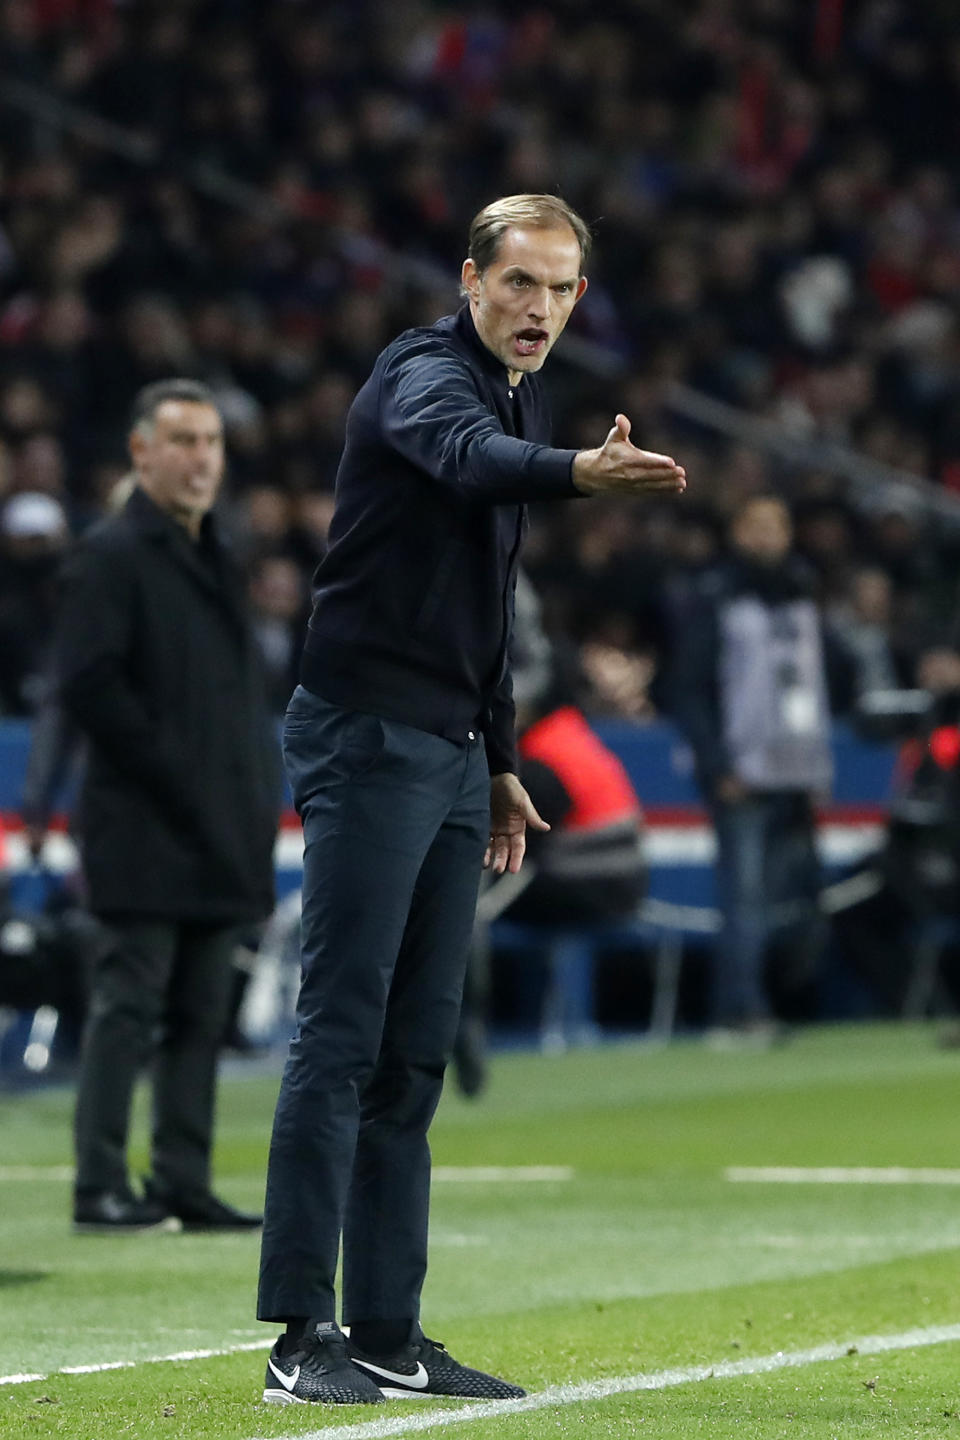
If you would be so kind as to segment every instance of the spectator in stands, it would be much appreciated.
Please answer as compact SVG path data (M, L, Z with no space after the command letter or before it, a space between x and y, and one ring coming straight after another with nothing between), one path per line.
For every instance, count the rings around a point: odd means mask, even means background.
M907 694L920 700L915 716L893 715L901 736L906 736L898 766L901 791L891 808L885 869L888 883L911 917L937 915L960 916L960 651L944 642L920 655L917 667L918 690ZM875 704L870 719L875 726L884 712Z
M70 537L69 524L62 504L50 494L28 491L11 496L0 511L0 713L23 717L32 715L41 704L55 619L57 571Z
M713 1022L721 1033L763 1043L774 1034L764 972L771 941L777 930L788 928L799 950L798 971L810 976L817 964L824 933L818 910L819 869L816 857L814 803L831 785L830 715L821 621L811 595L809 575L791 557L792 535L789 512L779 497L767 495L752 497L735 512L730 525L731 554L727 562L703 578L698 605L688 613L683 633L675 637L669 691L673 714L693 748L699 783L712 812L717 844L717 892L724 922L717 949Z
M251 1228L261 1220L218 1199L209 1188L216 1060L231 994L231 958L236 927L268 915L273 897L272 856L279 788L258 656L246 612L243 586L210 514L224 473L222 424L208 389L191 381L170 380L151 385L136 399L129 444L137 482L125 506L84 538L65 566L56 670L62 704L89 744L80 821L81 853L90 906L111 934L97 962L81 1063L76 1114L77 1170L73 1219L78 1229L121 1232L163 1225L204 1229ZM152 1175L142 1199L129 1186L126 1151L131 1098L139 1067L153 1051L155 1057Z
M837 646L848 658L851 694L843 709L853 708L872 693L896 690L902 682L896 655L891 642L891 625L894 596L892 583L887 572L878 566L860 566L852 575L846 596L838 599L828 612L826 619L828 632L834 637Z
M531 850L536 874L508 911L512 919L542 924L574 924L632 915L646 890L646 868L642 844L642 814L640 803L620 760L603 744L561 681L544 694L518 707L520 775L541 816L551 824L551 832L535 839Z
M49 656L49 668L42 680L40 702L33 715L30 734L30 746L20 802L20 812L29 852L34 864L41 864L49 827L57 805L71 782L79 790L78 781L82 774L86 748L82 732L62 705L53 674L54 656ZM116 514L122 510L136 485L136 472L128 472L110 484L106 507L109 514Z
M871 987L874 1012L920 1018L934 1007L941 991L955 991L955 974L941 962L946 948L953 948L960 907L960 649L945 638L918 655L912 687L866 692L856 719L864 738L900 742L884 845L874 867L884 882L853 909L837 916L838 936L846 962ZM941 1044L960 1045L960 1029L953 1023L941 1037Z
M605 215L606 243L597 249L590 289L574 318L588 364L555 371L561 439L576 448L580 419L614 379L645 447L662 452L676 447L676 382L780 422L798 438L832 438L951 486L960 470L956 367L957 168L945 143L960 112L960 68L953 61L949 7L926 6L903 35L902 5L838 6L827 58L821 29L797 5L693 4L673 14L645 4L629 15L568 5L534 19L505 5L450 7L427 0L397 28L397 7L377 0L362 5L364 46L349 12L252 0L240 7L193 5L137 23L135 6L16 6L0 15L0 54L11 73L120 126L120 154L107 165L72 122L41 131L9 106L0 145L6 195L0 234L0 435L37 479L64 469L70 519L87 518L110 446L137 386L173 369L211 384L228 420L236 488L277 484L287 497L330 488L346 402L387 332L433 320L450 305L439 297L463 221L511 172L561 182L584 213ZM742 446L724 468L722 447L684 429L684 455L703 444L705 463L693 489L722 516L729 497L756 483ZM624 526L620 572L645 588L629 614L646 626L657 586L647 544ZM591 609L623 611L617 576L602 575ZM763 481L803 492L805 476L772 469ZM557 143L576 115L575 160ZM920 624L927 606L927 574L914 594ZM934 555L945 541L938 533L917 550ZM636 635L638 648L662 646L662 636ZM664 72L680 77L668 96L658 82Z

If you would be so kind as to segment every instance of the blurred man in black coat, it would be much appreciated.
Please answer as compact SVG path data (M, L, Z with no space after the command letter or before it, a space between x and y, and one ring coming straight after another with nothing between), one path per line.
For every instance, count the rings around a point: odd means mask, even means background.
M223 545L211 511L224 473L222 422L206 386L174 379L149 386L137 398L129 441L137 482L124 509L89 532L65 566L62 616L57 647L58 682L63 706L89 740L89 762L78 821L90 908L106 924L111 941L97 963L82 1057L76 1118L77 1172L74 1219L78 1229L119 1230L148 1227L233 1228L260 1224L217 1199L209 1188L216 1059L231 994L231 958L235 928L268 915L273 903L272 855L279 790L257 656L245 609L243 581ZM130 1102L138 1069L155 1047L152 1176L142 1199L130 1189L126 1160Z

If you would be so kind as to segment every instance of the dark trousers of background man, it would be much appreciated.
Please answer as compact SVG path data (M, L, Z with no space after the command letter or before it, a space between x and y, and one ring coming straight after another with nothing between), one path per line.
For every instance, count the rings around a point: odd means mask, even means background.
M336 1319L334 1285L341 1231L343 1239L343 1321L417 1318L426 1265L430 1170L427 1131L440 1097L444 1070L454 1042L483 854L489 835L489 775L482 738L465 736L461 744L392 721L342 710L300 688L290 702L284 736L284 760L305 835L302 934L303 979L298 1009L298 1027L285 1071L275 1119L268 1176L258 1312L262 1320Z
M106 943L95 964L90 1007L83 1045L75 1123L78 1192L121 1190L127 1185L126 1153L132 1095L139 1070L154 1055L153 1092L152 1176L157 1184L172 1193L186 1195L209 1190L216 1067L232 995L232 952L237 929L219 924L114 917L106 922Z
M765 981L765 966L772 939L787 938L793 955L791 969L798 980L811 980L818 969L825 938L825 920L819 909L820 868L815 848L815 823L811 805L806 792L755 792L739 803L714 805L713 815L717 844L717 897L723 923L717 947L713 1018L720 1026L768 1019L771 1010Z

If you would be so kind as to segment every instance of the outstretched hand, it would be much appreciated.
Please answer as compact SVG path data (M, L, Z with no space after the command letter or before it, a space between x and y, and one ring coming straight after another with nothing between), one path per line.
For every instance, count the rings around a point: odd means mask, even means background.
M679 493L686 488L685 470L670 457L639 449L630 441L631 421L623 414L616 414L614 425L602 445L596 449L579 451L574 460L572 476L576 486L587 494L614 493L624 494Z
M541 831L549 831L551 827L541 818L517 776L509 772L491 777L490 806L490 839L484 859L484 868L491 868L494 874L503 874L506 869L512 874L519 873L526 848L526 825Z

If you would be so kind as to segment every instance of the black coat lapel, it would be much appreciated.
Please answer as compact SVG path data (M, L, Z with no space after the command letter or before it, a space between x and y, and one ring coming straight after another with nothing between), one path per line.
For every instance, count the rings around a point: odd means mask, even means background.
M137 530L157 543L165 545L170 555L192 580L218 603L245 637L248 632L246 599L241 575L221 540L214 515L204 517L203 553L199 545L191 541L174 520L167 516L143 490L138 487L131 494L124 512L125 517Z

